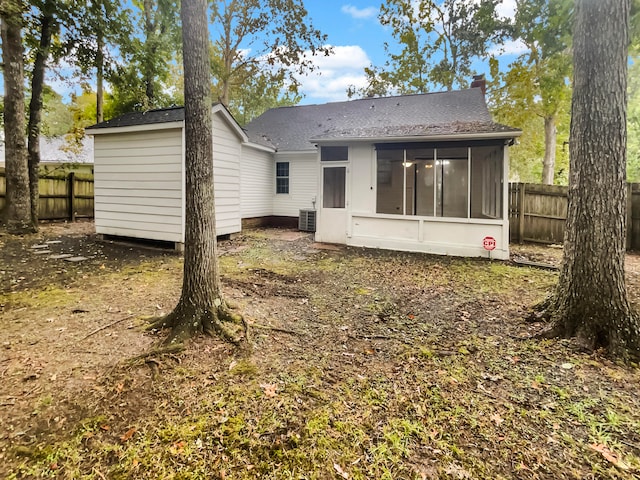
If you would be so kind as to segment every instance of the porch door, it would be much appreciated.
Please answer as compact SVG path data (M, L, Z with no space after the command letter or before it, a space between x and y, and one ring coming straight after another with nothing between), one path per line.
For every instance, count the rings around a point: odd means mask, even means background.
M319 237L322 242L342 244L346 244L347 226L347 194L346 190L347 180L347 166L322 166L322 193L318 229Z

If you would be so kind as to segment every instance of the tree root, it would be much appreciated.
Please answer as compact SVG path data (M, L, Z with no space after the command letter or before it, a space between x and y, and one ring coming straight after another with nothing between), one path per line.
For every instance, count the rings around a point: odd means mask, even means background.
M173 353L177 353L185 350L185 343L174 343L174 344L156 348L150 350L142 354L132 357L127 360L127 363L132 364L144 359L151 357L156 356Z
M230 310L225 302L212 309L202 309L180 303L172 312L165 316L159 317L150 317L146 330L161 330L169 327L171 331L163 343L164 345L181 344L199 334L203 334L220 337L224 340L236 346L240 346L247 338L248 326L243 316ZM239 331L229 328L226 324L239 326Z

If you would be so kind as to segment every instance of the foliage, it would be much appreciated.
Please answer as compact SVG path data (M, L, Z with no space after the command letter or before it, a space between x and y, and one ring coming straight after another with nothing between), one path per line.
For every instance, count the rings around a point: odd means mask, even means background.
M544 119L555 124L557 131L557 141L550 148L555 150L558 166L555 173L555 183L566 183L568 176L568 157L567 148L570 112L571 88L570 84L571 68L570 46L572 0L519 0L512 30L512 40L520 43L527 49L509 67L508 71L500 72L496 65L492 65L493 86L490 90L490 105L497 120L524 130L521 147L513 149L512 170L520 181L540 180L541 176L545 142L555 140L544 138Z
M43 135L50 137L63 135L69 132L72 128L74 124L74 116L70 106L64 103L61 95L53 90L52 88L45 85L43 96L44 109L43 113L41 130Z
M435 87L441 86L450 91L455 87L466 88L474 72L472 64L474 60L488 56L490 46L501 42L506 32L507 25L505 20L498 17L496 10L497 0L446 0L439 2L432 0L391 0L382 4L379 19L383 26L389 27L401 50L396 51L393 45L384 44L388 59L384 66L371 66L365 70L369 86L358 90L350 88L348 92L351 96L358 94L363 96L382 95L392 91L403 93L424 93Z
M112 87L111 114L115 115L134 110L146 110L171 105L176 100L166 88L181 46L180 26L178 19L179 2L172 0L136 0L132 2L135 9L132 18L136 30L139 34L121 40L119 47L123 61L117 67L113 75L108 76Z
M215 96L229 108L234 102L247 120L263 107L248 102L250 97L256 98L265 97L272 103L296 101L299 84L297 76L307 74L315 68L310 57L317 55L329 55L332 49L324 44L326 36L313 27L302 0L224 0L212 2L212 20L215 26L212 53L212 68ZM276 93L283 88L288 92L282 95Z

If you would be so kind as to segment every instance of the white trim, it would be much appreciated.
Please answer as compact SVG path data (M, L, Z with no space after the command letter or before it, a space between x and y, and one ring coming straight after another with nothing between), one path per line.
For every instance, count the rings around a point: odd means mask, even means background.
M162 130L168 129L183 128L184 124L184 121L178 121L174 122L154 123L139 125L135 125L119 127L113 127L90 129L85 130L86 135L98 135L105 134L124 133L145 131Z
M378 214L367 212L355 212L355 211L350 214L354 216L366 218L397 220L409 220L429 222L440 223L478 224L487 225L503 225L503 219L482 219L458 217L442 217L424 216L410 215L388 214Z
M243 147L244 146L269 153L276 153L277 150L275 148L271 147L264 146L250 141L243 143Z
M246 133L240 126L227 109L220 102L212 107L212 114L221 113L223 117L226 121L229 126L233 129L236 134L241 140L244 143L248 142L248 138Z

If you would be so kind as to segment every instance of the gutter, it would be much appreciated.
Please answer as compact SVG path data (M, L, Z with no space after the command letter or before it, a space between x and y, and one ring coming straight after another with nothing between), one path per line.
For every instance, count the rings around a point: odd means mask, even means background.
M426 136L422 135L391 136L361 137L335 137L329 138L325 137L309 139L309 141L315 143L342 142L346 141L351 142L370 142L368 143L393 142L424 141L426 142L456 140L454 141L466 140L501 139L509 139L513 140L522 135L522 131L515 131L513 132L498 132L476 133L451 134L431 135Z

